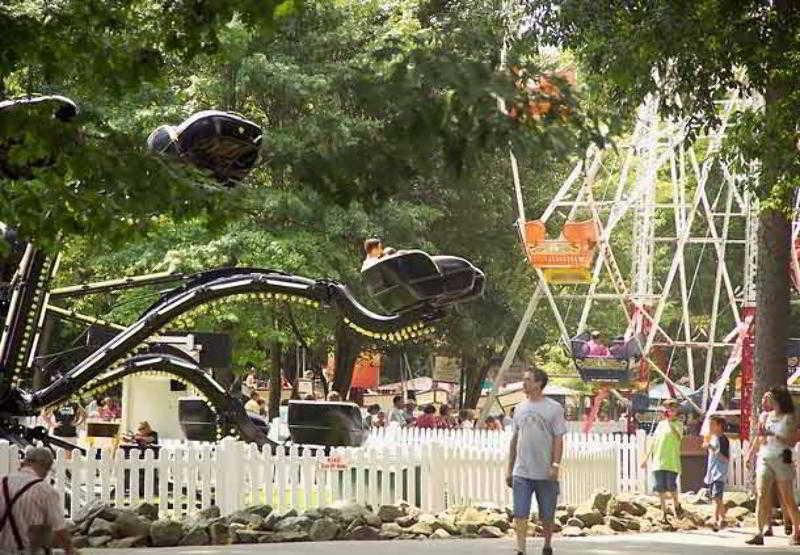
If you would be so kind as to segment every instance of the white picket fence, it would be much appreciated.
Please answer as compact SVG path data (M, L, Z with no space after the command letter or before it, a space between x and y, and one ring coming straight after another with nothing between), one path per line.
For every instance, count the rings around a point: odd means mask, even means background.
M647 434L640 429L637 434L597 433L584 434L577 432L567 433L564 438L566 449L575 452L605 450L613 451L616 456L616 490L612 489L610 484L605 487L613 491L629 493L639 493L647 491L649 478L646 470L639 468L646 450ZM424 445L436 443L453 448L495 449L500 451L502 457L507 457L512 432L508 430L500 431L460 429L430 429L389 427L372 429L366 443L367 446L376 448L395 445Z
M97 500L120 506L134 506L142 502L156 503L162 516L180 517L195 510L217 505L226 514L254 504L268 504L280 510L321 507L339 500L353 500L375 506L406 501L428 512L437 512L449 506L490 502L504 507L511 504L511 493L505 484L507 449L464 444L456 446L434 441L423 443L334 449L328 457L321 453L312 456L307 449L300 453L297 447L274 452L227 438L217 444L188 444L163 447L156 458L152 451L134 452L126 459L121 451L93 450L89 456L58 451L53 484L62 497L67 515L71 515L87 504ZM596 488L619 489L618 450L601 443L573 443L566 446L561 487L561 503L578 503ZM0 442L0 476L16 469L18 449Z

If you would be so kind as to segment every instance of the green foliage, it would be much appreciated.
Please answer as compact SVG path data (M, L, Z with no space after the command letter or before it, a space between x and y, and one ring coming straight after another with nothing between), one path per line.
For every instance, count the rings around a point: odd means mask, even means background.
M433 349L476 358L482 365L507 345L532 288L532 278L516 240L507 145L514 142L524 173L535 178L527 192L532 209L541 209L570 166L564 156L593 132L576 108L570 121L550 120L522 127L497 111L496 95L515 95L512 80L498 64L497 50L502 32L493 2L456 2L446 10L410 1L349 3L311 3L299 16L284 18L269 37L261 36L242 20L233 20L218 33L218 49L174 70L171 89L147 90L114 111L114 119L129 129L145 129L210 106L239 111L266 126L265 164L229 202L224 222L206 212L191 218L155 217L141 234L122 245L98 244L88 237L69 239L63 269L64 283L170 269L186 272L233 264L274 268L310 277L327 277L348 283L361 301L369 303L358 272L364 238L377 235L396 248L415 248L467 257L489 275L486 297L458 308L441 326L435 343L406 347L411 357L421 359ZM183 324L194 329L226 331L233 336L238 363L259 358L270 341L295 342L287 324L285 308L231 303L198 314ZM155 290L97 297L83 301L78 309L130 323L155 297ZM332 315L296 309L294 315L305 339L322 348L334 342ZM551 334L552 321L537 321L525 343L529 354ZM532 51L525 62L532 69L539 61Z

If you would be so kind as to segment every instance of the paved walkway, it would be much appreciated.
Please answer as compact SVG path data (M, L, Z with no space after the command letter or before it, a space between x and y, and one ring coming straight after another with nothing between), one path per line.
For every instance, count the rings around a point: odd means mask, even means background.
M109 549L81 550L83 554L102 555L165 554L180 555L252 555L262 553L273 553L283 555L374 555L379 551L380 555L513 555L513 542L505 540L429 540L410 541L293 543L171 548L113 550ZM762 547L752 547L742 544L749 534L739 529L717 533L706 531L687 533L663 533L564 539L557 538L554 548L556 555L604 555L627 554L652 555L728 555L741 553L776 554L793 552L800 553L800 548L788 546L787 537L767 538L767 544ZM531 539L528 545L528 555L538 555L542 544L540 539Z

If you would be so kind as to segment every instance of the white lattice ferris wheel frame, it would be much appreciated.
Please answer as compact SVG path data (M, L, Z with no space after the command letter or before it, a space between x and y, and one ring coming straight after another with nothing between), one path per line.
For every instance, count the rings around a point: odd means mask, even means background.
M700 141L687 141L687 120L665 121L658 116L657 102L651 98L640 107L632 135L615 147L622 155L618 172L610 173L603 163L609 152L593 148L577 163L539 219L546 222L559 212L571 220L581 208L589 210L599 229L599 241L590 284L575 293L555 289L545 280L542 270L534 268L537 284L498 373L498 383L513 361L526 331L541 300L545 300L558 327L561 341L569 348L570 338L586 330L593 305L599 302L618 302L631 330L643 333L642 354L649 368L668 383L675 385L651 357L655 349L664 347L684 352L691 390L703 389L703 407L711 397L714 408L741 358L741 342L752 320L742 317L742 307L755 305L756 218L755 203L743 181L756 179L757 173L737 174L722 152L722 143L735 111L759 101L734 93L720 103L720 124ZM714 290L705 338L699 341L691 301L693 288L687 276L687 244L711 245L714 259ZM631 276L622 275L610 239L622 222L632 220L636 232ZM526 221L518 161L511 151L510 162L515 186L520 226ZM600 172L615 182L610 200L596 200L592 189ZM658 244L672 245L672 260L666 273L655 270L653 263ZM672 212L675 236L663 237L656 235L656 212ZM657 203L656 189L659 173L668 170L672 189L670 203ZM671 333L664 329L665 309L672 302L680 308L679 331ZM579 300L581 311L576 323L567 320L559 302ZM728 354L727 363L716 382L712 382L714 353L722 349ZM704 352L702 380L697 379L693 350ZM733 325L731 329L720 329L724 323L719 315L730 310ZM800 238L800 224L792 225L792 239ZM738 279L728 270L735 265L743 269ZM600 292L604 280L611 285L612 292ZM800 267L795 256L793 267L800 278ZM722 176L709 185L712 172ZM743 220L743 225L731 225L737 219ZM800 194L795 209L800 213ZM738 245L735 255L728 247ZM699 156L700 144L706 147Z

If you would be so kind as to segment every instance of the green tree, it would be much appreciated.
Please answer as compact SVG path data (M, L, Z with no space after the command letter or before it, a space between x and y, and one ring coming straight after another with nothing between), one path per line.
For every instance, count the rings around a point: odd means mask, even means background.
M269 35L275 21L299 9L293 0L172 2L168 0L112 2L75 0L54 3L40 0L16 0L0 5L0 27L7 38L0 46L0 100L49 92L73 97L83 110L78 120L68 125L55 125L46 109L20 113L0 112L0 157L20 166L46 157L49 163L22 177L0 174L0 220L42 245L49 246L60 236L86 233L106 241L119 241L148 227L151 216L166 213L185 218L208 210L222 216L228 203L218 192L197 187L198 176L167 166L145 154L142 142L149 129L138 125L143 119L132 117L133 110L155 92L172 88L175 68L219 48L219 32L234 19L262 38Z
M762 201L759 215L756 338L756 399L770 385L785 383L786 367L785 347L789 328L789 221L787 216L792 194L798 185L797 116L800 106L800 79L795 58L800 46L800 6L787 0L768 2L744 2L723 0L631 2L620 0L600 4L581 0L561 0L531 5L530 14L535 20L527 38L546 41L572 50L593 76L593 86L625 114L629 114L648 94L656 94L664 115L691 115L695 130L714 126L719 120L717 103L733 89L762 96L765 105L741 112L734 136L738 153L761 164L749 185Z

